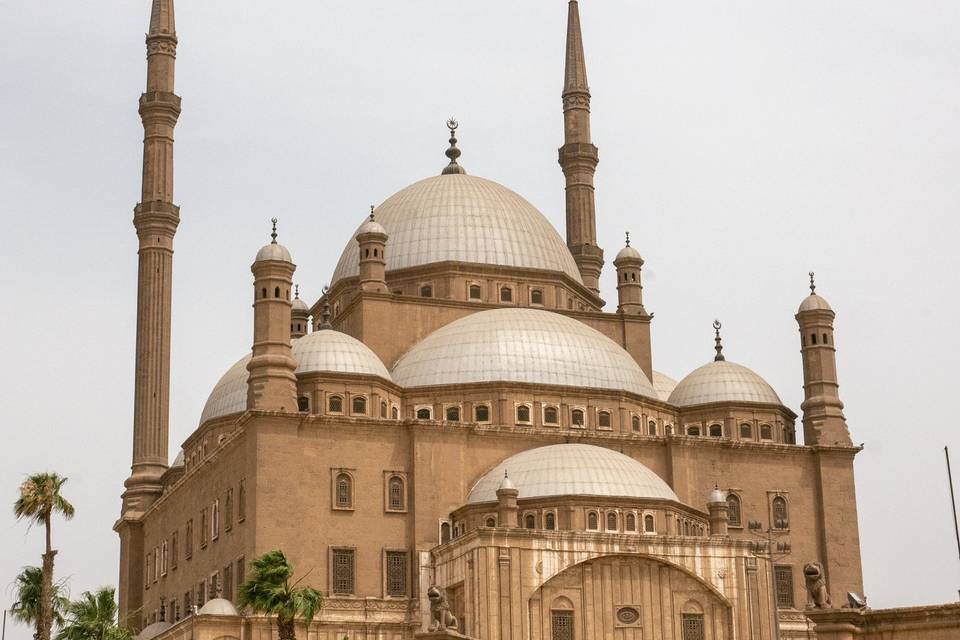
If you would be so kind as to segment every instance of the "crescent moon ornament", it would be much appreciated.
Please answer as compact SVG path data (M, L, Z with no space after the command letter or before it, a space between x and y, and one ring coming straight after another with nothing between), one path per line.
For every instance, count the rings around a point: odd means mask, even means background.
M449 118L447 122L447 126L451 131L451 132L456 130L458 128L459 124L457 120L453 118Z

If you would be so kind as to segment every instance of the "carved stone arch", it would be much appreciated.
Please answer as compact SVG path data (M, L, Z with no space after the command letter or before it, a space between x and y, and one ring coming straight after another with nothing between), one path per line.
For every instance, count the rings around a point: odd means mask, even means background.
M704 608L702 604L696 599L687 599L682 608L682 612L685 613L704 614Z
M572 600L565 596L561 595L554 598L551 603L550 608L554 610L572 610L575 608Z

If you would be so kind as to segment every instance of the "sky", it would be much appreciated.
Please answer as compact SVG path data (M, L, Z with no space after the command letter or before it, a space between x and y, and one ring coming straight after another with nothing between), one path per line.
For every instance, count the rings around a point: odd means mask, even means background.
M960 242L960 4L953 0L826 0L636 1L582 1L581 12L600 164L596 176L599 243L612 261L627 230L644 259L645 304L653 313L654 367L678 379L713 357L712 320L722 319L726 357L759 371L798 414L803 391L795 314L811 270L835 311L841 395L854 441L865 445L855 464L866 596L875 608L956 601L960 575L943 451L950 445L960 477L960 435L948 413L957 394ZM251 347L250 263L278 216L281 240L293 253L304 298L314 302L368 206L445 166L446 118L458 118L462 166L524 194L562 233L564 200L557 150L562 141L561 100L566 3L561 0L458 2L177 0L177 91L184 101L176 133L176 202L182 207L174 266L171 456L197 423L205 398L221 374ZM39 563L43 535L8 514L24 474L49 469L70 477L63 491L78 509L73 521L54 523L57 569L73 593L117 582L118 539L111 530L130 463L137 255L131 211L139 198L142 130L136 104L145 81L144 42L150 1L0 2L0 209L5 240L0 263L6 297L0 315L0 416L0 605L9 606L12 579L22 565ZM602 295L615 302L615 275L609 263L602 277ZM12 626L9 638L28 640L30 629Z

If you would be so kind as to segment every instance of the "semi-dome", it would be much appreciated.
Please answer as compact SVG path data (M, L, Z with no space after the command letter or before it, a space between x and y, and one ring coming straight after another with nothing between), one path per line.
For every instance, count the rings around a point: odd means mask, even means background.
M376 209L376 221L389 236L386 253L387 271L446 261L454 261L546 270L564 273L577 282L582 282L577 266L564 241L546 218L524 198L504 186L482 178L458 174L431 177L413 184L390 197ZM333 282L359 274L359 246L354 232L344 249L333 276Z
M821 296L812 292L803 301L799 307L798 312L801 312L815 310L832 310L828 302Z
M232 616L239 616L238 612L233 603L223 598L218 597L210 600L201 607L197 613L199 615Z
M346 334L332 330L320 330L292 341L293 356L297 363L296 375L314 372L327 372L376 376L386 381L392 381L388 371L376 354L360 341ZM248 354L229 369L217 383L207 400L200 419L201 423L213 418L246 410L248 373L246 366L252 356Z
M652 382L657 394L657 396L660 400L667 401L671 394L678 384L678 381L658 371L653 371L653 378Z
M724 360L711 362L698 368L680 381L670 395L668 402L677 406L688 406L720 402L749 402L782 405L781 400L771 386L759 375L743 365Z
M392 372L394 382L405 387L415 387L492 382L513 382L626 391L651 398L658 398L653 386L630 354L602 333L574 319L550 311L520 308L506 308L477 312L438 329L412 348L397 361Z
M471 504L497 501L496 492L506 472L518 491L518 499L560 496L597 496L642 499L665 499L679 502L679 498L664 480L641 463L621 453L601 447L582 444L556 444L528 450L509 457L482 476L471 489L467 502Z

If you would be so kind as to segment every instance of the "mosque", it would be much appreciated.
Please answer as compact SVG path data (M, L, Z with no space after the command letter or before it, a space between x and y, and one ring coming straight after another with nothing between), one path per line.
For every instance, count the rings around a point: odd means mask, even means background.
M168 443L173 239L181 216L173 195L173 133L181 108L173 86L176 49L173 0L153 0L147 43L147 86L138 103L145 131L142 194L133 219L139 241L139 262L132 474L126 479L120 519L120 615L144 640L273 638L272 619L233 605L254 557L279 548L326 598L322 613L300 637L310 640L399 640L421 635L510 640L852 638L844 629L892 629L909 619L913 630L883 638L946 638L960 618L958 608L919 608L884 614L864 607L853 463L860 448L852 444L838 392L833 309L811 283L795 314L805 397L798 416L757 372L725 358L719 322L712 355L678 382L655 370L642 279L644 260L628 239L612 260L618 283L615 311L600 298L599 277L607 261L597 242L593 179L599 157L590 130L590 97L577 0L569 1L562 103L564 138L557 157L566 181L565 239L521 194L464 170L452 119L446 159L375 208L346 243L328 289L310 305L294 287L295 259L273 229L272 240L256 252L252 265L253 337L212 390L195 429L170 465Z

